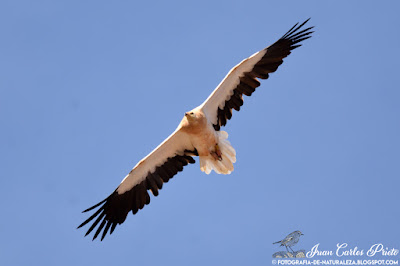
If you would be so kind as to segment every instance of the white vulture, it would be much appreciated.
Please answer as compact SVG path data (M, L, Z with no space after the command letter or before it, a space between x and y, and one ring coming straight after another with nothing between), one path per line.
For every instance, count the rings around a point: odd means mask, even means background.
M187 165L195 163L194 156L198 156L201 170L208 174L213 170L220 174L230 174L233 170L233 164L236 160L236 152L227 140L228 134L224 131L220 131L221 126L225 126L227 122L232 116L232 109L239 111L243 103L243 95L250 96L260 84L259 79L267 79L270 73L275 72L292 50L300 46L300 42L311 37L312 27L302 28L309 19L303 23L295 25L275 43L244 60L234 67L230 71L207 99L201 105L186 113L175 131L163 142L133 168L111 195L102 201L83 212L87 212L99 207L99 209L80 225L79 228L93 221L85 236L94 230L98 224L93 240L102 232L101 241L105 237L108 231L112 234L117 225L123 223L131 210L134 215L146 205L150 203L149 189L156 197L164 184Z

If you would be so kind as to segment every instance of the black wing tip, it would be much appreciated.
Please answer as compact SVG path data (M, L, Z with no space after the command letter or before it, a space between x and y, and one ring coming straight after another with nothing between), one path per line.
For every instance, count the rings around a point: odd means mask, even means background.
M114 191L110 196L98 203L82 212L83 213L90 211L100 206L100 208L93 214L77 227L77 229L81 228L94 220L94 221L88 230L85 234L84 237L88 236L96 227L101 220L101 223L96 232L95 235L92 240L96 239L102 228L107 220L106 219L104 209L108 199L116 192Z
M315 31L310 32L308 31L314 28L316 26L312 26L299 32L299 31L311 18L311 17L307 19L299 25L299 22L295 24L292 28L281 37L281 39L291 39L299 36L295 36L302 33L305 32L306 35L313 33Z
M83 211L81 212L84 213L90 211L96 208L105 202L110 198L108 197L102 201Z
M109 229L108 223L109 225L110 221L106 220L104 216L102 215L101 214L98 218L92 225L85 234L84 237L88 236L97 226L100 221L102 220L102 221L98 227L92 239L93 242L101 233L102 233L100 241L103 241L108 232L108 227ZM106 228L103 229L103 228L106 223L107 223ZM76 229L78 229L83 226L81 225ZM110 236L112 233L113 232L110 232Z
M85 235L86 238L92 231L94 233L92 241L99 237L102 242L109 231L110 236L114 231L117 225L118 224L122 224L131 210L134 215L136 213L146 205L150 204L150 196L148 192L151 188L148 180L153 176L151 172L143 181L132 188L129 193L139 193L137 194L124 194L119 195L116 189L112 194L102 201L91 207L83 211L83 213L94 210L95 208L99 207L94 213L76 228L78 229L90 223L92 223ZM182 171L184 166L195 163L195 161L192 156L198 156L198 152L196 149L192 151L185 150L183 155L177 155L168 159L166 163L158 167L154 173L163 168L164 174L161 178L160 172L157 175L160 181L165 183L179 172ZM136 198L141 197L141 202L134 205L130 204L132 197ZM122 207L117 204L124 202L130 203L126 207ZM144 188L145 193L142 192Z

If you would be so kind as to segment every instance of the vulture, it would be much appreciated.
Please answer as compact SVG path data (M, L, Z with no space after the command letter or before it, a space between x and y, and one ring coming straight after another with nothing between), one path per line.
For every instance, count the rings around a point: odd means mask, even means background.
M276 71L286 57L295 49L301 46L301 42L311 37L312 27L304 27L309 19L301 24L297 23L275 43L243 60L238 65L234 66L211 94L201 105L185 113L176 130L148 155L140 161L136 165L126 176L115 190L106 198L83 212L95 211L78 228L91 224L85 236L94 231L93 241L101 234L102 241L109 231L111 235L118 224L123 224L129 212L135 214L146 205L150 203L149 190L155 196L159 195L159 190L175 175L182 170L186 165L195 163L195 157L199 157L200 170L208 174L213 170L219 174L230 174L234 169L233 165L236 161L236 152L228 140L228 133L220 129L233 117L233 110L239 111L244 101L243 95L250 96L260 84L260 79L268 79L270 74Z

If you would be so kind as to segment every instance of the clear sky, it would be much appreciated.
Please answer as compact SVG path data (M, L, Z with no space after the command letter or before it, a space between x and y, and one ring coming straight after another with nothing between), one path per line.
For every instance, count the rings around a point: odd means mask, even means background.
M365 249L375 243L400 248L399 210L400 160L400 101L399 1L198 1L194 3L169 1L2 1L0 5L0 162L1 221L0 265L269 265L273 253L283 249L271 244L295 230L300 230L305 234L295 248L308 250L318 242L325 249L332 249L342 242ZM279 69L249 97L225 128L237 153L235 171L230 175L204 174L197 163L186 168L162 188L159 197L151 197L151 203L134 216L130 214L124 224L102 242L83 237L85 231L75 229L88 215L80 212L108 196L136 163L154 148L175 129L184 113L200 104L235 64L278 39L294 24L310 17L309 25L316 25L314 36L293 52Z

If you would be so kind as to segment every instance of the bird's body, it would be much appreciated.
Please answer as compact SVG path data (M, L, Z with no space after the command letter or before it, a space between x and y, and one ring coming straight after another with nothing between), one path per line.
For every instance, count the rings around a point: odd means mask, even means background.
M293 251L291 248L292 246L296 245L299 241L301 235L304 235L299 231L294 231L288 235L283 239L279 241L272 243L275 244L279 244L280 242L280 246L285 246L288 252L288 247Z
M194 149L196 150L200 160L200 169L208 174L210 173L212 169L221 174L230 174L233 170L233 164L236 160L236 152L226 139L228 135L225 131L216 131L209 120L207 118L204 112L200 108L196 108L186 114L179 125L177 130L188 134Z
M185 115L177 129L184 132L189 135L192 140L192 144L196 149L200 157L201 156L205 156L209 154L211 148L218 143L218 138L217 133L207 119L204 114L201 110L193 110L187 115ZM197 117L192 117L195 113Z
M134 214L150 202L149 189L156 197L165 183L187 165L194 163L193 156L199 156L201 170L208 174L213 170L220 174L230 174L234 169L233 165L236 161L236 152L227 139L229 134L220 130L232 116L233 109L239 111L243 103L243 95L250 96L260 84L259 79L267 79L270 73L275 72L285 57L289 55L292 50L300 46L299 42L311 37L311 27L301 30L300 29L308 20L299 26L295 25L281 38L272 45L254 54L234 67L211 94L201 105L186 113L175 131L162 143L134 167L110 196L85 211L90 211L98 207L99 209L77 228L81 227L92 221L93 222L86 234L87 236L98 224L93 240L103 231L101 239L105 237L108 231L113 232L117 224L122 224L130 211Z

